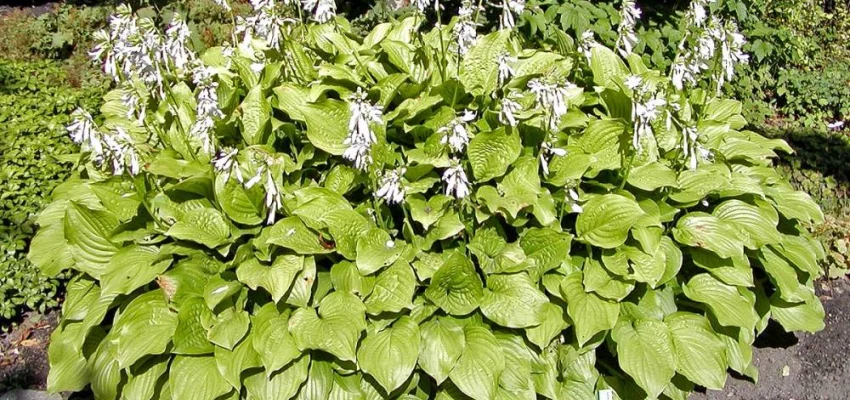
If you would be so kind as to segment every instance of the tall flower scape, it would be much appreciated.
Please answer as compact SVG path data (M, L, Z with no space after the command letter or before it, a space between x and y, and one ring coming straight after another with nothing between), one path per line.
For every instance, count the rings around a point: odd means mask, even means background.
M776 151L791 151L786 144L746 130L739 101L721 98L719 89L747 59L735 24L710 13L709 2L694 0L687 16L687 32L671 72L649 70L637 53L642 14L637 3L624 0L615 48L602 46L590 32L573 37L550 26L540 42L519 35L528 13L546 11L524 1L462 2L459 10L447 10L437 1L414 0L409 18L380 24L364 37L355 34L330 0L251 0L252 13L235 18L229 43L196 52L191 26L178 14L161 24L121 5L90 55L115 82L99 114L79 109L67 131L82 150L72 179L61 186L40 219L30 259L46 271L72 270L61 326L51 337L49 386L54 392L90 389L101 399L499 399L503 398L594 399L609 389L620 396L683 398L696 386L722 389L729 370L754 377L750 346L771 318L790 330L816 331L822 327L823 310L812 288L820 250L805 228L823 217L808 195L795 191L770 165Z

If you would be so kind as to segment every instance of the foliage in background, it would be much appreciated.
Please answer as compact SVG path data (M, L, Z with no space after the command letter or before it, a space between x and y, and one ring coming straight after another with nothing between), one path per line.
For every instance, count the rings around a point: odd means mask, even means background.
M97 398L180 399L474 398L595 399L597 390L613 388L618 398L685 398L695 385L721 390L730 369L755 378L751 345L772 318L790 331L823 329L823 309L812 288L820 249L807 233L806 224L822 220L821 211L808 195L795 190L771 165L777 151L790 152L786 143L746 130L740 102L714 95L713 73L681 87L659 70L650 69L618 39L617 50L551 29L548 43L526 40L508 27L479 37L470 1L461 15L434 29L415 16L375 26L365 37L357 34L321 0L307 11L312 22L303 24L294 10L262 4L238 26L247 39L238 46L191 51L188 27L173 19L166 33L122 8L115 35L97 48L118 88L105 95L101 122L79 110L69 132L84 146L74 176L57 189L53 200L41 214L30 258L48 273L73 272L61 324L51 337L49 387L55 391L91 389ZM712 36L717 45L731 43L730 30ZM126 43L147 43L126 53Z
M35 229L34 216L46 204L53 189L70 176L69 165L58 161L79 150L67 137L64 127L70 120L70 112L82 105L96 110L103 92L95 88L82 90L69 87L64 70L59 63L46 61L34 62L16 62L0 61L0 125L2 129L0 136L0 189L0 319L9 320L25 309L44 311L59 304L57 295L60 283L57 278L44 275L25 258Z

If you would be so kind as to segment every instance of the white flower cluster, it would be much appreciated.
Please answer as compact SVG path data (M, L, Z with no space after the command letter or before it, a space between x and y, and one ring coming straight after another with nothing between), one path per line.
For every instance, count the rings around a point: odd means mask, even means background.
M343 157L346 159L354 162L355 167L361 170L366 170L372 162L371 151L371 146L377 142L377 138L371 128L370 123L382 123L383 113L381 107L371 104L367 98L368 94L361 89L363 88L359 88L356 92L349 97L349 107L351 114L349 121L348 131L348 135L343 144L348 146L344 152Z
M453 157L450 161L450 167L445 170L442 176L442 180L446 183L446 194L451 195L459 199L464 198L470 194L469 182L466 174L458 158Z
M518 103L509 97L506 97L501 102L501 108L499 116L499 119L502 124L508 125L512 127L517 127L518 123L514 114L522 110L522 106Z
M436 132L444 134L441 140L442 144L448 146L451 153L462 153L469 142L472 135L469 130L469 124L476 119L476 113L470 110L465 110L462 114L454 119L446 126L441 128ZM446 190L446 195L453 195L457 198L462 198L469 194L468 181L464 170L459 160L456 156L452 156L451 163L451 167L445 170L442 177L443 181L447 183Z
M637 8L636 3L632 0L624 0L620 12L621 21L618 27L618 38L616 43L616 47L621 56L625 57L632 53L634 48L638 43L638 38L635 32L637 21L641 15L641 11Z
M213 140L212 133L216 120L224 117L224 114L219 107L217 91L218 83L213 80L214 73L212 69L199 64L193 71L193 81L198 89L198 93L196 109L196 119L190 131L190 135L198 139L201 144L201 148L205 153L210 154L215 153L215 144Z
M696 170L699 162L704 161L710 162L714 157L712 152L701 145L698 141L698 130L694 127L690 126L684 128L682 131L682 142L683 156L687 159L688 167L692 170Z
M642 149L641 140L645 137L651 137L653 134L652 123L657 120L661 110L667 103L663 98L659 97L659 93L650 93L647 87L639 77L635 76L631 76L626 79L626 86L633 91L631 116L633 123L633 138L632 145L639 153Z
M273 167L277 161L267 155L263 161L259 161L261 165L257 167L254 175L246 181L243 176L241 167L237 159L239 151L233 148L223 148L212 161L214 168L220 173L224 174L226 181L232 177L246 189L250 189L258 185L262 187L265 193L264 202L267 212L266 222L269 226L275 222L278 210L282 209L282 196L277 184L274 179Z
M720 52L720 71L716 71L713 76L716 81L718 92L724 83L731 80L734 75L734 69L737 64L749 62L749 56L743 52L743 46L746 42L744 36L739 33L737 25L732 21L723 22L718 16L709 16L706 8L715 0L699 0L692 2L687 16L689 27L698 30L693 46L687 42L691 31L690 29L679 45L679 52L673 64L671 71L671 79L675 87L680 90L687 86L696 86L700 75L704 72L710 70L719 48Z
M324 23L328 22L336 16L336 5L334 0L302 0L303 9L313 14L313 19L319 23Z
M555 156L560 156L562 157L567 155L567 150L560 148L554 146L551 135L548 139L542 143L540 152L539 157L540 157L541 167L544 173L547 177L549 173L549 163L551 158Z
M134 141L122 127L115 127L113 132L99 132L90 114L80 108L73 112L74 121L66 128L72 140L87 150L91 152L93 162L99 166L105 163L111 164L114 175L120 175L126 172L133 176L140 172L140 159Z
M584 55L588 62L591 62L592 54L591 50L595 47L601 45L595 41L593 31L584 31L578 41L578 45L577 47L578 51Z
M548 126L551 131L556 131L561 121L561 117L566 114L568 110L565 98L570 90L577 86L567 81L564 85L549 83L545 83L538 79L533 79L527 83L529 90L535 95L536 103L543 110L545 115L548 119Z
M404 201L405 193L405 188L403 187L401 178L406 172L406 168L402 167L382 174L378 183L379 187L378 191L375 194L376 197L383 199L389 204L398 204Z
M458 13L458 20L453 30L456 42L457 51L461 56L465 55L468 51L476 42L478 38L477 33L477 24L474 20L477 7L473 5L473 0L462 0Z
M516 63L518 61L516 57L512 57L509 53L505 52L499 55L497 59L498 67L498 85L502 87L515 75L515 71L511 65L512 63Z
M431 5L432 1L430 0L414 0L415 6L420 12L424 13Z
M571 213L583 213L583 208L579 203L578 205L579 199L579 195L574 187L567 187L566 190L565 202L569 205Z
M464 112L453 120L446 126L441 128L436 132L444 134L441 143L449 146L452 151L457 152L463 152L471 137L468 127L468 123L474 121L476 117L476 113L469 110L464 110Z
M502 13L500 19L500 23L501 29L512 29L516 25L515 16L521 14L525 10L526 4L526 0L502 0Z
M102 61L104 71L116 82L138 79L145 83L152 92L164 96L163 90L164 72L178 73L184 71L196 55L187 46L190 33L188 26L182 21L176 21L171 24L163 36L149 18L137 18L128 5L121 5L109 21L109 31L102 30L95 33L96 46L89 54L95 60Z
M253 14L246 18L239 16L236 19L235 33L243 35L243 41L249 41L254 37L258 37L263 39L270 48L280 49L283 32L283 28L286 23L296 23L294 19L285 17L276 5L274 0L251 0L251 4L253 8ZM282 2L285 4L289 4L289 0Z

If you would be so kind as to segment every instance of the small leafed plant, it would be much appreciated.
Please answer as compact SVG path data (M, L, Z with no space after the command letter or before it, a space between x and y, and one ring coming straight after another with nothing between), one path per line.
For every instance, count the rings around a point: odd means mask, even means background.
M821 330L824 311L811 285L822 253L805 226L823 216L809 196L792 188L771 165L775 150L790 151L786 143L746 131L739 101L716 97L718 81L731 79L736 62L747 60L734 25L706 13L705 2L692 4L690 26L671 74L647 69L633 51L640 14L633 2L625 2L616 52L583 35L580 42L555 29L541 49L512 30L523 1L503 1L497 30L480 36L482 10L467 0L451 20L429 1L414 1L414 16L378 25L363 38L353 34L330 0L303 1L253 1L253 15L235 19L233 43L196 54L187 43L188 29L177 15L164 29L122 6L92 53L115 82L96 121L80 109L68 131L83 148L74 177L55 190L54 200L40 215L30 259L50 274L73 269L60 326L51 337L49 386L54 392L90 388L99 399L535 399L594 399L598 391L612 389L618 398L685 398L696 385L720 390L730 370L756 378L750 346L771 318L789 330ZM425 27L424 11L442 23Z

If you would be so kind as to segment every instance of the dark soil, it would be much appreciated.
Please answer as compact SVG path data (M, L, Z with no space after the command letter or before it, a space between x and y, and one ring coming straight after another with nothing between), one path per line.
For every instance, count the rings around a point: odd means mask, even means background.
M45 389L48 371L47 346L49 342L49 336L58 324L58 311L53 311L45 315L31 313L27 314L22 322L16 326L9 332L0 336L0 393L16 388Z
M711 391L693 394L689 400L840 400L850 399L850 283L845 279L820 284L818 290L826 312L825 329L817 334L800 333L793 335L784 332L777 325L772 332L767 332L757 340L753 358L760 375L757 385L744 379L728 378L724 391Z

